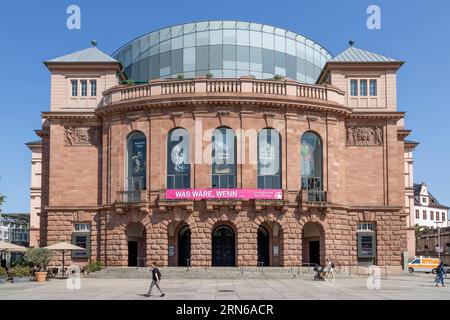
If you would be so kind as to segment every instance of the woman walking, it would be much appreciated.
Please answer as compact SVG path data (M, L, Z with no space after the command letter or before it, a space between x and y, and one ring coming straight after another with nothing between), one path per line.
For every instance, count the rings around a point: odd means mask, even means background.
M436 287L439 287L439 283L441 283L442 287L445 287L444 280L444 279L446 272L445 268L442 261L440 261L440 262L436 270L437 270L437 274L435 282L436 282Z

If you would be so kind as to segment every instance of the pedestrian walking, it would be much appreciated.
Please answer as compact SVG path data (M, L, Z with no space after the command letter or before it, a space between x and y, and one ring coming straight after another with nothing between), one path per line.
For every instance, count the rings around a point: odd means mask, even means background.
M435 286L438 287L439 287L439 283L441 283L442 287L445 287L444 280L445 274L446 276L446 271L442 261L441 260L436 270L437 272L436 278L435 281L436 282Z
M330 281L335 281L335 274L334 267L335 269L335 264L333 260L334 259L328 258L327 261L327 267L326 278L329 279L331 278L332 280Z
M151 296L152 291L154 286L159 290L161 294L160 297L164 297L165 295L161 289L159 285L161 278L161 274L159 270L156 266L156 264L154 261L151 266L152 268L151 273L152 271L152 279L150 287L148 292L146 296L148 297Z

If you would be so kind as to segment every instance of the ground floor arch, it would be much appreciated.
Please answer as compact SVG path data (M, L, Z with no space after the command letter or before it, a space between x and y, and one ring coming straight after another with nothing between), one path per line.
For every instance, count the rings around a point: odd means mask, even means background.
M226 225L219 225L213 230L212 237L212 266L220 267L229 266L235 266L236 256L235 258L236 246L236 239L234 230L230 226Z
M146 232L145 228L143 224L139 222L133 222L128 224L126 228L127 245L128 257L128 267L142 267L146 265Z
M180 222L173 222L169 223L167 231L168 243L168 266L185 266L190 265L191 259L191 228L186 222L182 221Z
M178 266L188 266L190 265L191 253L191 231L188 225L186 225L182 227L178 233Z
M281 266L283 263L283 241L282 228L277 222L273 222L265 221L259 225L257 232L257 257L258 265L269 266Z
M324 239L324 232L322 227L319 223L315 222L308 222L303 226L302 239L302 263L304 266L317 265L323 265L325 258L325 254L324 250L325 246Z

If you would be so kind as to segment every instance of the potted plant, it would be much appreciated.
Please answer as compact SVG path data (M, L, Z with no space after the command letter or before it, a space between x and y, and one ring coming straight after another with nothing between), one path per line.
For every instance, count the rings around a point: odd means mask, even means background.
M0 267L0 284L2 284L6 283L8 275L7 274L6 270L2 267Z
M11 269L10 275L13 279L13 282L16 283L26 282L30 281L30 276L31 274L30 269L28 266L24 266L18 265Z
M27 251L25 255L26 260L36 268L35 277L37 282L45 282L47 275L47 268L53 256L53 252L47 249L43 248L32 248Z

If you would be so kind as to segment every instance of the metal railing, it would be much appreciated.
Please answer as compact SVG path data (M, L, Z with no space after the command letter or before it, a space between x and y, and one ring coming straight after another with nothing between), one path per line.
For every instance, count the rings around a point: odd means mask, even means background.
M145 268L147 265L147 258L137 258L137 267L135 268Z
M302 201L314 203L326 203L327 201L327 194L325 191L309 190L303 190L302 193Z
M321 177L302 177L301 179L302 195L301 200L302 202L321 203L327 203L327 193L323 189L323 183Z

